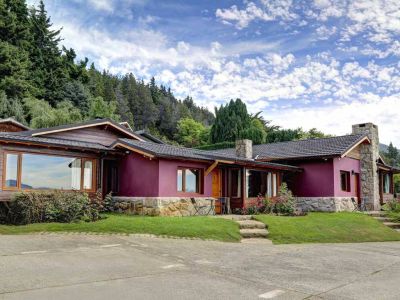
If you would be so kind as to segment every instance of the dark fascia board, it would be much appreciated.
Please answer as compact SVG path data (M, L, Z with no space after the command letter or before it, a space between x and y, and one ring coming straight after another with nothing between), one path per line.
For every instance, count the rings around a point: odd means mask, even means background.
M76 124L63 125L59 126L34 130L26 133L31 133L31 136L40 136L52 133L68 131L82 128L95 127L95 126L108 125L121 132L140 141L143 141L143 139L132 131L120 124L115 122L110 119L106 118L107 119L98 119L80 123Z
M48 148L67 149L80 150L83 152L116 152L112 150L114 149L98 148L93 148L74 145L70 145L55 143L48 142L34 141L21 140L10 138L4 137L0 137L0 143L13 145L11 144L26 145L32 145L39 146L44 148Z
M127 149L152 158L156 157L161 158L177 160L182 160L198 162L204 162L225 161L229 163L244 166L249 166L275 169L301 172L303 168L295 167L297 166L284 165L276 163L260 162L256 161L246 161L234 160L221 157L210 157L207 159L193 158L184 156L176 155L175 156L163 154L156 153L147 149L138 146L132 145L123 141L118 140L109 147L115 149L115 147L124 147Z

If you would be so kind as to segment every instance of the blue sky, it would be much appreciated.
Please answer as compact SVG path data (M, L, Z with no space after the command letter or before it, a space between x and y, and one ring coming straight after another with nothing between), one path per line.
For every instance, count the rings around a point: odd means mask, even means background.
M104 68L115 74L130 72L146 81L153 75L159 83L170 86L176 95L182 98L190 94L197 103L211 108L238 97L246 102L251 112L263 111L264 117L279 125L289 128L302 127L308 129L314 127L332 134L345 134L351 132L351 124L362 122L373 122L379 125L382 142L400 146L399 114L400 106L400 0L316 0L292 1L288 0L222 1L78 0L46 0L45 4L55 26L63 28L64 45L75 49L80 57L87 57L99 68ZM30 4L38 2L30 0Z

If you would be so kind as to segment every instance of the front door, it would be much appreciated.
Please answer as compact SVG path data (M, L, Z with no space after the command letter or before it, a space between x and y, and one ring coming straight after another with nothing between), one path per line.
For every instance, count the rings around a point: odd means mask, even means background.
M119 174L118 161L112 160L104 160L104 184L103 182L104 189L103 191L104 195L105 195L111 192L114 195L118 194L119 190Z
M354 175L354 179L355 183L354 181L355 193L356 195L358 200L358 204L361 205L361 201L360 188L360 177L359 173L355 173Z
M221 197L221 172L219 169L215 169L211 174L212 174L212 197L217 199ZM221 213L221 207L219 202L217 201L215 208L215 212L217 213Z

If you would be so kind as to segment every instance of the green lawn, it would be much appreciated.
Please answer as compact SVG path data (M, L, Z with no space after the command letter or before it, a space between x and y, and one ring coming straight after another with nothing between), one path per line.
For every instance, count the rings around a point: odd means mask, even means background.
M385 226L373 218L360 213L354 213L342 212L340 213L310 213L306 216L300 217L289 217L266 215L257 216L258 220L263 222L268 225L268 229L270 233L269 238L276 244L301 243L337 243L360 242L395 241L400 241L400 233L397 232Z
M240 240L240 237L238 224L230 220L211 217L204 217L200 216L192 217L149 217L133 216L118 214L106 214L107 218L96 222L92 222L88 223L84 222L67 224L63 223L42 223L17 226L0 225L0 234L22 234L40 232L80 232L115 233L141 233L182 237L192 237L204 239L210 239L234 242Z

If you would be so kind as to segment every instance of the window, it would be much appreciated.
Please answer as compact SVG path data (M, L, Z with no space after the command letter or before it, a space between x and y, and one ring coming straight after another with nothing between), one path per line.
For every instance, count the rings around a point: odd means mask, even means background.
M179 168L177 171L177 191L179 192L194 193L202 193L201 188L201 181L202 175L201 177L202 172L201 169L191 168Z
M340 171L341 186L341 190L344 191L349 192L351 191L350 182L350 172L344 171Z
M5 165L5 173L4 186L8 188L17 188L18 174L18 155L16 154L12 154L8 153L6 154Z
M274 197L277 196L277 174L263 171L253 170L247 170L246 174L247 192L247 198L254 198L260 196Z
M383 193L387 194L391 193L391 178L389 174L383 174Z
M237 198L241 197L241 170L239 169L231 169L229 173L230 191L230 197Z
M3 184L4 188L27 189L33 189L44 190L51 189L74 190L84 190L91 191L94 187L94 160L83 158L79 158L47 155L24 153L6 153L6 157L5 161L6 167L6 177Z

